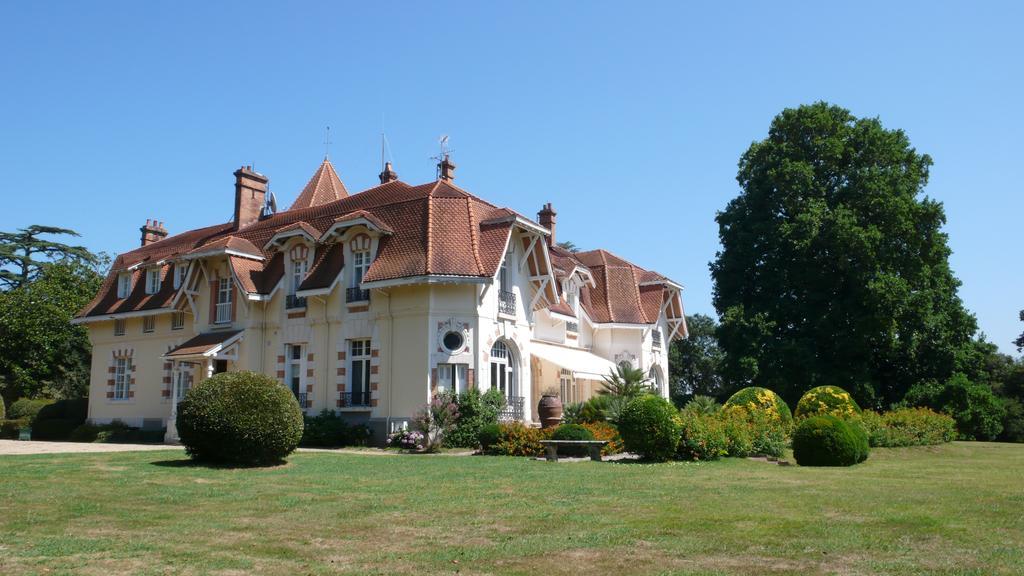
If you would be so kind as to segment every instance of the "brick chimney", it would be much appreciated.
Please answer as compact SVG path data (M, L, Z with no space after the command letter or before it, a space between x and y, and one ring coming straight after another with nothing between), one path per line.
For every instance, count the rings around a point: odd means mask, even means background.
M165 238L168 234L163 222L160 222L154 219L147 219L146 224L140 228L141 234L141 246L146 246L156 242Z
M379 175L380 183L383 184L394 181L398 179L397 173L393 170L391 162L386 162L384 169Z
M445 154L442 160L438 164L438 178L442 180L451 181L455 180L455 173L456 165L450 161L449 155Z
M546 203L538 213L538 223L543 227L547 228L550 232L547 240L549 246L555 245L556 241L555 237L556 229L556 218L557 214L554 210L551 203Z
M234 172L236 179L235 189L234 226L235 230L257 221L263 208L267 191L268 178L252 170L252 166L244 166Z

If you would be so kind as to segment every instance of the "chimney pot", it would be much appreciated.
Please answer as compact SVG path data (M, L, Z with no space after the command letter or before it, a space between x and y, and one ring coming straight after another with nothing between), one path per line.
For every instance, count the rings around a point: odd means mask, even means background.
M547 228L550 232L547 241L549 246L553 246L556 242L556 219L557 215L550 202L544 205L538 213L538 223L543 227Z
M391 162L386 162L384 169L379 175L380 183L383 184L399 179L397 173L393 170Z
M449 155L445 154L442 160L438 164L438 171L439 179L449 181L453 181L455 178L455 173L456 165L450 161Z
M265 202L268 188L268 178L256 172L252 171L250 166L244 166L233 173L236 179L235 188L234 227L235 231L258 220Z
M141 237L141 246L145 246L161 240L166 237L168 233L161 223L154 219L147 219L145 225L140 227Z

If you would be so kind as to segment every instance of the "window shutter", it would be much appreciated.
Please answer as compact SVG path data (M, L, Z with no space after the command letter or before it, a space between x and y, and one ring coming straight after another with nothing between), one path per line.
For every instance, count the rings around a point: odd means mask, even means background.
M210 295L209 318L209 323L211 324L215 323L216 319L217 288L218 288L216 279L209 282L210 288Z

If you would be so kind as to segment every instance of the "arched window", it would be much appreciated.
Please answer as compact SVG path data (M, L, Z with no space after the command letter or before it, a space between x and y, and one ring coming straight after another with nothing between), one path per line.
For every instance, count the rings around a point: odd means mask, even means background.
M660 395L664 396L663 384L663 380L660 371L657 366L652 366L648 374L648 377L655 387L657 391Z
M517 396L516 363L512 353L503 341L499 340L493 346L490 352L490 376L491 388L500 390L505 397L510 400Z

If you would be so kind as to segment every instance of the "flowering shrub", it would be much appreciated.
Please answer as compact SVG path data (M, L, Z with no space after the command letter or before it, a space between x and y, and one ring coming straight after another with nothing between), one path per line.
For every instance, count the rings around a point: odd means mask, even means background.
M415 428L424 434L425 438L424 450L435 451L441 447L445 437L454 427L459 417L457 406L451 395L444 394L434 397L431 402L421 408L414 419Z
M956 436L956 427L954 419L950 416L933 411L927 408L901 408L881 414L867 409L859 415L859 422L868 435L870 445L874 447L897 447L939 444L952 441Z
M795 417L799 420L813 415L828 414L844 419L856 416L861 410L850 394L841 388L834 386L820 386L808 390L800 399L796 408Z
M738 408L744 409L746 414L752 414L763 411L771 420L778 421L786 432L792 427L793 416L788 406L782 398L772 391L762 387L747 387L736 392L727 400L723 408L725 411L734 410Z
M518 456L541 456L544 452L544 447L539 440L548 439L553 432L553 429L541 429L529 427L520 422L507 422L499 424L499 431L498 440L491 448L488 453L497 455Z
M426 436L421 432L417 430L401 430L391 434L386 441L387 446L412 451L423 451L426 447Z
M499 389L491 389L482 394L476 388L471 388L466 393L450 395L457 408L458 416L452 428L444 437L443 444L447 447L475 448L478 444L478 436L483 427L497 424L499 413L505 405L505 398Z
M602 455L608 455L621 453L624 449L624 445L618 430L614 425L606 422L595 422L591 423L585 423L581 425L591 432L595 440L601 440L609 442L603 446L601 451Z
M685 460L713 460L729 454L729 442L723 420L715 415L704 414L694 411L683 411L679 418L681 431L676 453L679 458ZM746 422L741 420L732 419L740 426L740 430L745 430Z

